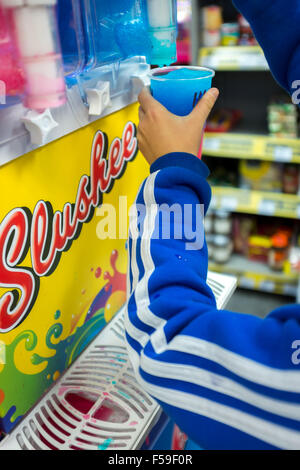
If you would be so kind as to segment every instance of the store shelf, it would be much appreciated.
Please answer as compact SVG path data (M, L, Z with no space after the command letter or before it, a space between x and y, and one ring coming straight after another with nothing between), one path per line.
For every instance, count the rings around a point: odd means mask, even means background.
M249 159L253 159L288 163L286 162L300 163L300 139L291 139L268 136L248 134L230 133L206 133L203 146L203 154L211 156L217 156L229 158Z
M233 212L280 217L294 219L300 219L300 196L277 193L254 191L243 189L227 187L215 187L213 189L213 195L211 205L211 209L224 209Z
M273 271L265 264L258 262L249 260L243 256L234 254L228 263L224 264L218 264L213 262L209 263L209 269L216 272L229 274L237 277L239 287L258 290L278 294L296 296L297 290L297 280L298 278L296 273L288 274Z
M232 47L209 47L201 48L199 52L199 57L198 59L199 65L212 68L218 71L263 71L270 70L262 50L259 46L234 46Z

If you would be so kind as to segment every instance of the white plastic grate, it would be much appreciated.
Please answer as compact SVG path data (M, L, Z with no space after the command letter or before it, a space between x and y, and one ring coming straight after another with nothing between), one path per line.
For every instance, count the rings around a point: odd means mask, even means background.
M0 450L133 450L139 448L152 428L158 420L162 411L160 407L138 384L128 358L124 337L123 309L114 318L50 390L0 444ZM215 294L218 308L223 308L235 289L236 279L229 276L209 273L208 282Z
M237 280L235 277L216 273L208 272L207 283L214 293L218 309L224 309L232 296L237 286Z

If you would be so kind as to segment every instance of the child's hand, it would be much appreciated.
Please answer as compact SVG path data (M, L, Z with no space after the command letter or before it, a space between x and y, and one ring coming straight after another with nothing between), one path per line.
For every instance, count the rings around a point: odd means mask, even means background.
M139 148L150 165L163 155L174 152L183 152L190 153L197 156L201 144L202 132L206 121L218 97L219 93L218 89L213 88L206 92L190 115L182 117L172 114L162 105L152 97L148 89L144 88L139 96L139 104L140 102L139 115L140 121L138 129L138 140Z

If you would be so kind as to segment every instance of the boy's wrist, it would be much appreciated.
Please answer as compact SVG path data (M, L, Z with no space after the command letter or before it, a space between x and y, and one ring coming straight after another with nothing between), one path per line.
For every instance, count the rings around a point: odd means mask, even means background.
M175 167L188 169L198 173L203 177L206 178L208 177L210 173L208 168L204 162L194 155L189 153L181 152L173 152L160 157L150 166L150 174L163 169L170 167Z

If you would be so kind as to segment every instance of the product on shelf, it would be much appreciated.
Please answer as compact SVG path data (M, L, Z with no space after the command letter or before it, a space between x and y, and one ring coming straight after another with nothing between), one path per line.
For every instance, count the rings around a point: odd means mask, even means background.
M282 179L283 177L283 192L287 194L298 194L299 188L299 166L290 164L288 164L284 167Z
M270 237L261 235L254 235L249 237L248 246L248 258L255 261L259 261L264 263L268 263L269 251L272 245Z
M190 64L192 60L191 55L191 27L192 9L190 0L177 0L177 18L178 24L177 47L177 63L182 64Z
M230 237L223 235L214 235L212 242L213 260L217 263L223 264L228 262L229 261L232 254L233 248L233 244Z
M232 215L226 211L220 210L216 211L208 211L204 220L206 239L209 258L213 260L217 263L224 263L228 262L233 252L232 233Z
M290 254L295 252L293 245L295 243L295 227L290 226L288 222L283 222L279 219L268 219L266 222L265 218L253 215L229 214L224 211L213 211L209 213L209 232L206 232L206 237L208 252L210 260L221 264L228 263L233 253L239 254L252 261L263 263L268 266L273 270L286 272L291 269L290 264ZM300 263L298 259L300 255L297 254L297 262L295 262L295 254L293 263L299 270Z
M208 211L206 215L205 214L204 223L205 233L207 234L211 234L213 230L213 215L212 211Z
M205 47L217 47L220 45L221 41L221 33L220 29L214 30L207 30L205 29L203 33L203 43Z
M223 20L222 15L222 10L220 6L215 5L211 5L203 8L203 28L204 26L203 35L203 45L206 47L218 47L221 43L221 28Z
M212 158L209 165L211 172L209 177L209 181L212 186L234 187L238 186L239 181L238 177L238 173L236 165L236 161L228 159L224 162L224 158Z
M238 44L239 38L239 27L238 23L223 23L221 29L221 45L224 46L235 46Z
M279 271L283 270L289 256L289 251L291 247L291 239L287 230L278 230L271 236L257 234L250 237L248 247L248 255L249 259L262 262L269 265L271 269Z
M178 27L177 48L177 54L178 58L177 63L180 64L190 64L191 62L191 41L189 29L184 26L186 25L179 24Z
M268 126L270 135L278 137L293 138L297 138L298 134L298 124L297 109L295 105L291 103L278 100L271 103L268 107Z
M289 264L291 270L298 272L300 272L300 237L299 232L295 238L295 239L294 243L289 252L289 256L288 260Z
M240 15L238 16L239 28L239 32L240 36L239 39L238 44L242 46L250 46L257 45L257 42L255 38L251 27L247 20L246 20L244 16Z
M210 234L206 234L206 242L207 246L208 254L209 259L213 259L214 245L213 247L214 235L209 233Z
M216 5L212 5L203 8L203 18L204 28L207 30L220 30L221 27L223 22L222 11L221 7Z
M213 229L215 234L224 235L230 235L232 231L232 218L230 213L226 211L222 210L219 210L215 212L213 222Z
M208 120L205 131L208 132L219 132L221 133L228 132L234 128L240 121L242 117L241 111L237 110L221 109L214 112Z
M213 211L208 211L205 217L204 221L205 233L208 234L230 235L232 233L233 223L232 217L231 213L225 210L219 210Z
M299 188L299 166L292 164L284 164L276 162L265 162L253 160L240 160L239 167L240 180L239 184L241 188L260 191L281 192L288 194L298 194Z
M274 270L283 270L285 262L288 260L289 252L289 238L286 232L280 231L276 233L271 237L271 247L269 251L268 260L269 266Z
M231 160L227 159L224 164L224 159L220 158L213 158L209 168L211 168L210 183L215 186L230 186L255 191L289 194L297 195L300 191L300 169L298 165L292 164L254 160Z
M234 251L239 254L247 256L248 252L248 242L249 238L257 229L257 222L255 216L239 215L234 217L233 222L233 231Z
M250 25L242 15L238 15L237 11L230 10L229 15L226 7L224 4L224 9L218 5L210 5L203 8L203 45L207 47L230 46L243 45L249 46L258 45Z
M267 265L274 270L284 270L289 257L289 253L293 242L293 229L290 225L277 219L266 219L255 216L234 215L233 224L233 234L234 252L243 255L251 260L261 262Z
M273 162L268 162L253 160L242 160L239 162L240 184L240 188L261 191L282 192L282 178L283 166L281 163Z

